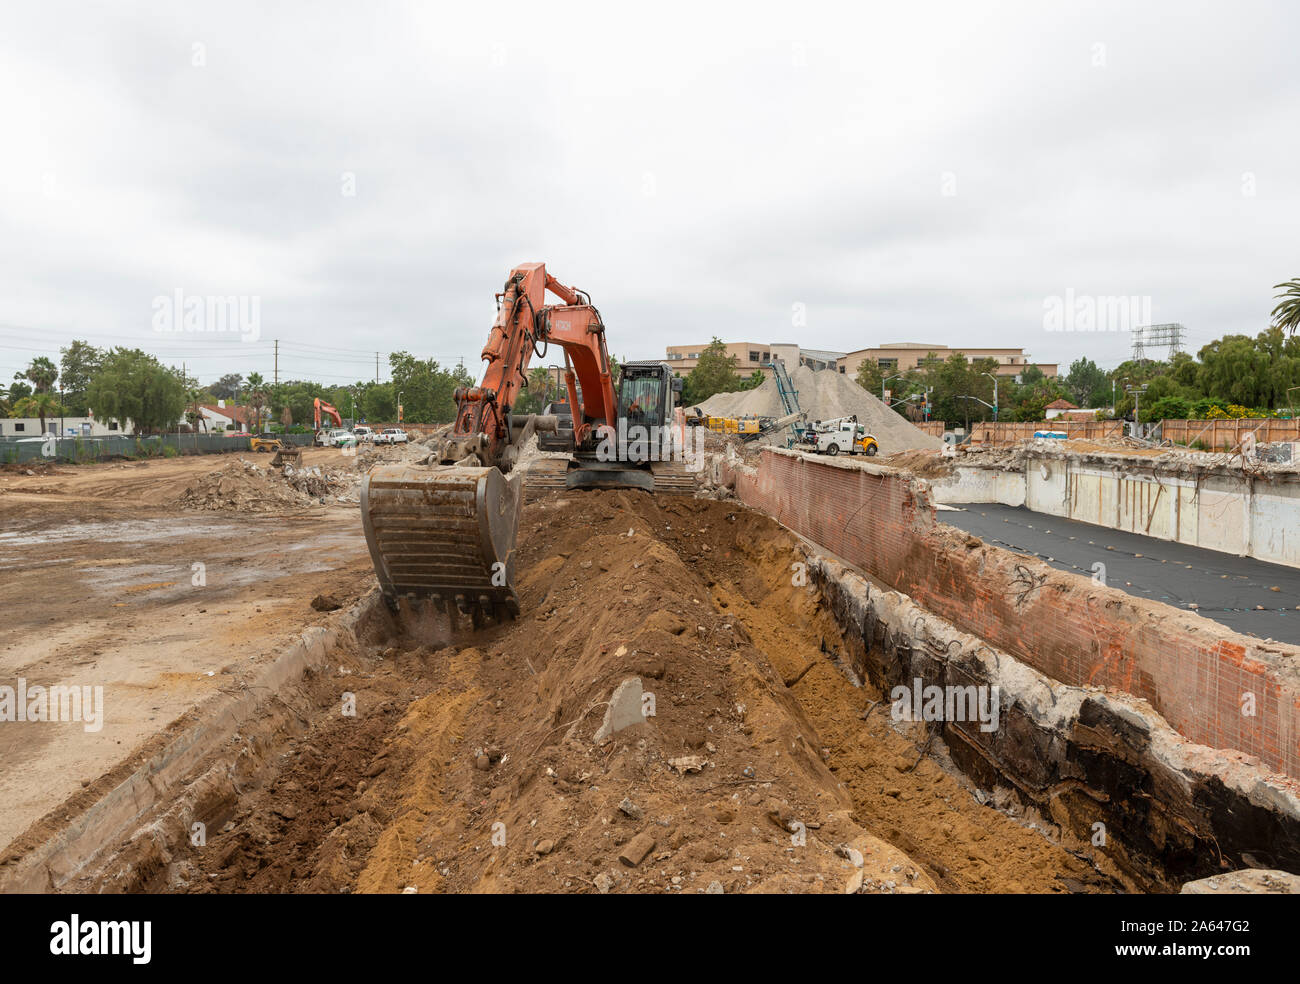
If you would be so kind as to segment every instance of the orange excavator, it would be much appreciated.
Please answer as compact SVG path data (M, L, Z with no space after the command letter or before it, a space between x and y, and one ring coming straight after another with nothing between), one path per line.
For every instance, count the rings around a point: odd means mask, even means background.
M343 427L342 417L335 407L319 398L315 398L313 403L314 415L314 429L318 431L321 429L323 413L333 418L336 427Z
M363 480L360 498L364 529L381 590L396 611L399 599L431 599L449 610L473 615L475 623L518 615L519 607L514 587L514 550L523 498L523 476L516 468L521 448L535 432L556 432L557 417L512 413L526 385L530 359L544 357L552 344L563 350L565 383L573 421L573 456L567 461L537 463L563 467L542 469L537 480L545 486L566 488L619 487L674 493L693 492L693 478L682 463L680 427L673 427L673 402L682 385L665 362L625 363L616 394L601 315L586 293L563 284L547 273L544 263L524 263L512 270L497 300L497 315L481 357L488 365L478 386L456 388L457 415L453 429L427 468L408 464L375 466ZM546 304L548 291L563 303Z

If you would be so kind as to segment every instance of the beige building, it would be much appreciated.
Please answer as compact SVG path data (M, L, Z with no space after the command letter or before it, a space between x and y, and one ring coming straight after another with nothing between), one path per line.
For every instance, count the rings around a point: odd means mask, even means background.
M844 353L807 349L791 343L734 342L725 344L726 354L735 358L737 371L741 376L749 376L756 370L762 371L766 377L772 374L766 366L776 359L782 360L789 371L801 364L817 370L838 368L839 361L844 357ZM699 357L709 343L705 342L697 345L675 345L667 347L665 359L675 372L684 377L697 365Z
M1016 377L1033 363L1048 377L1058 376L1058 365L1031 362L1022 348L953 348L945 345L907 342L889 344L848 353L839 359L838 364L841 372L855 377L862 362L869 359L877 361L885 375L913 370L932 356L939 360L945 360L953 354L960 353L970 360L993 358L998 362L996 374L1001 377Z

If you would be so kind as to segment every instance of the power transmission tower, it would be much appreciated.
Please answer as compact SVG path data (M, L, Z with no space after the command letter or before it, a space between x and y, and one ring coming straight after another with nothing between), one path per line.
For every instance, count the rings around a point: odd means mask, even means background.
M1158 324L1160 325L1136 326L1133 330L1133 346L1132 361L1141 362L1147 360L1147 348L1166 349L1169 359L1182 350L1184 327L1181 323Z

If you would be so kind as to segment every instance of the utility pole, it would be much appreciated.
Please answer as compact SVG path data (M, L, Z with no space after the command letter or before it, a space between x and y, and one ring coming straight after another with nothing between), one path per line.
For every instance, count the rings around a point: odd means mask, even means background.
M274 342L274 368L273 375L274 385L278 387L278 338Z
M377 386L379 383L379 352L376 352L375 357L376 360L375 365L376 365L375 372L375 382Z

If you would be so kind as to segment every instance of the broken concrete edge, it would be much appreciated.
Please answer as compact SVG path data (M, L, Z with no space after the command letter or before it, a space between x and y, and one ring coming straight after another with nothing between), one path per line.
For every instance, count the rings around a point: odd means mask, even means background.
M1282 465L1264 462L1252 462L1247 469L1240 454L1197 452L1190 449L1169 449L1165 453L1154 455L1125 454L1121 451L1083 451L1048 444L1004 447L991 447L959 455L952 460L956 467L1020 472L1030 460L1069 461L1080 465L1151 474L1158 472L1183 476L1212 476L1239 479L1246 476L1270 483L1300 481L1300 470L1293 464ZM1203 461L1195 455L1205 455Z
M896 685L946 685L998 687L1003 726L991 733L947 721L936 725L956 767L979 787L1001 780L1062 831L1064 846L1082 851L1105 870L1107 863L1147 890L1168 891L1180 880L1219 873L1225 860L1268 846L1279 867L1300 870L1300 784L1281 774L1268 772L1247 755L1200 746L1179 735L1144 699L1061 684L920 607L905 594L873 585L847 565L814 552L808 555L809 569L846 636L860 644L852 654L855 672L870 678L885 695ZM1105 845L1095 847L1096 823L1104 823Z
M643 685L640 676L632 676L621 681L611 695L601 724L595 733L593 740L595 744L600 744L614 734L645 721L642 705L643 697Z
M1200 895L1249 894L1300 894L1300 876L1283 871L1263 869L1243 869L1184 883L1179 894Z
M709 466L738 499L801 536L816 529L826 535L826 509L838 508L833 495L826 495L826 476L873 475L883 484L897 482L899 497L866 495L848 518L869 530L882 527L894 533L892 552L872 552L882 569L873 569L859 557L845 559L875 578L918 599L918 603L966 631L975 612L986 622L1000 612L1020 617L1022 603L1050 608L1050 617L1033 617L1016 631L980 633L1027 664L1051 673L1050 666L1081 659L1089 676L1067 681L1079 686L1097 679L1116 692L1134 693L1130 685L1146 686L1138 696L1150 696L1169 723L1193 741L1224 748L1237 747L1264 760L1269 767L1300 779L1300 647L1245 636L1198 614L1095 583L1088 577L1058 570L1038 559L990 544L936 520L933 485L906 470L880 464L765 448L758 468L737 466L720 454ZM1277 722L1269 729L1261 725L1233 736L1218 717L1195 708L1215 708L1222 693L1239 693L1262 692ZM1203 653L1211 660L1212 681L1191 695L1174 654ZM1081 645L1057 630L1062 623L1092 630L1092 646ZM840 486L849 500L866 494L858 481ZM806 483L807 489L791 490L781 474ZM1105 639L1095 639L1098 619L1105 616ZM1122 661L1141 670L1126 680ZM1047 593L1025 588L1051 586L1051 601L1043 601ZM848 535L845 542L862 541L861 529ZM813 535L821 550L837 551Z
M56 892L137 827L144 815L164 801L172 791L187 781L205 758L231 739L242 724L259 716L266 701L310 670L319 669L345 636L358 640L371 635L373 619L389 617L377 587L344 612L331 627L313 626L306 629L236 695L217 692L191 708L195 721L124 780L45 841L12 864L0 870L0 894Z

